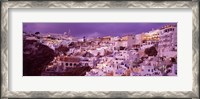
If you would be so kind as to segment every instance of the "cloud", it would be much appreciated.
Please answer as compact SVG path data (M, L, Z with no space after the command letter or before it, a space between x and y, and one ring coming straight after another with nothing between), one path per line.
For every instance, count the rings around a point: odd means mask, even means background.
M97 32L93 32L95 33L88 33L87 38L94 38L102 36L101 35L101 33Z

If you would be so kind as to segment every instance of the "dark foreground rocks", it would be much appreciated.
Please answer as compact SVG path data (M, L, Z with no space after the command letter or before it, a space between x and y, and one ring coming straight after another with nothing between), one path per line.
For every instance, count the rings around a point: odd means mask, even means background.
M55 55L53 50L49 48L49 47L40 43L35 40L24 40L23 43L23 76L40 76L41 74L44 70L47 64L48 64L53 60Z
M43 72L42 75L45 76L85 76L87 71L88 73L92 68L88 66L84 66L82 67L67 67L65 72Z

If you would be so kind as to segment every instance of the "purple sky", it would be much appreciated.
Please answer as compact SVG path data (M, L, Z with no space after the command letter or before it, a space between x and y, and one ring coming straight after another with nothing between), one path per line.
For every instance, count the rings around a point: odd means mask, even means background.
M108 36L120 36L128 34L136 34L144 32L147 32L153 29L158 29L166 25L176 25L176 23L137 23L114 23L108 22L110 23L23 23L23 31L25 32L29 32L36 33L34 32L47 33L64 33L65 31L67 32L70 28L70 32L72 36L79 37L84 37L82 36L90 37L94 37L99 36L97 37Z

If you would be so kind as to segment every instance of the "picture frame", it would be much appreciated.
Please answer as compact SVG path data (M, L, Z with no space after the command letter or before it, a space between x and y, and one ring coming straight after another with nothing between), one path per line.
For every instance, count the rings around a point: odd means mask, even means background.
M152 98L158 97L169 98L199 98L199 83L198 79L199 75L199 41L198 43L199 35L199 2L197 1L162 1L158 2L154 1L2 1L1 4L1 36L2 40L1 47L1 74L2 80L1 89L2 91L1 98L7 99L8 98L74 98L79 97L90 98L94 97L99 98ZM9 40L8 42L9 36L9 24L13 24L9 22L9 9L16 9L18 8L26 9L31 8L157 8L155 9L164 8L188 8L192 9L192 52L193 50L192 57L192 79L192 91L137 91L9 91L9 82L10 84L9 77Z

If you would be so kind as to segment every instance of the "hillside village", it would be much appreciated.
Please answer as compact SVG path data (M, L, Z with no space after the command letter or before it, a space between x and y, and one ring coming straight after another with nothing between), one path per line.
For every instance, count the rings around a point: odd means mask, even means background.
M23 33L24 40L29 41L34 40L42 44L47 46L53 50L55 54L55 56L51 62L46 65L41 75L46 76L60 76L58 75L66 76L70 75L71 76L176 76L177 74L177 27L173 25L167 25L163 27L158 29L154 29L150 31L137 34L133 33L129 35L119 36L109 36L90 38L87 37L79 38L71 36L69 32L66 32L62 34L52 33L45 34L37 32L38 33ZM29 52L23 50L23 54L29 55ZM76 73L70 74L74 69Z

